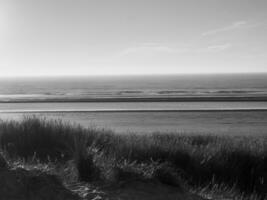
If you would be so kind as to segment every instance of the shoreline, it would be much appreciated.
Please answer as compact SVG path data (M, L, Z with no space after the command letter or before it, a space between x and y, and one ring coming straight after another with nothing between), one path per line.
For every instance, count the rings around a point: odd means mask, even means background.
M132 113L137 112L135 113L150 112L267 112L267 108L265 109L261 108L257 109L258 108L253 109L249 109L245 108L241 109L240 108L236 109L153 109L125 109L105 109L99 110L87 109L89 110L84 109L80 110L76 109L72 110L19 110L5 111L1 111L0 109L0 114L7 114L11 113L12 114L31 113L128 113L126 112Z
M67 103L74 102L72 103L78 102L76 103L87 102L97 103L114 102L118 103L121 102L221 102L252 101L267 101L267 96L230 96L232 97L226 96L201 96L191 97L186 96L182 97L110 97L102 98L104 97L98 98L69 98L43 99L12 99L6 100L0 99L0 103Z

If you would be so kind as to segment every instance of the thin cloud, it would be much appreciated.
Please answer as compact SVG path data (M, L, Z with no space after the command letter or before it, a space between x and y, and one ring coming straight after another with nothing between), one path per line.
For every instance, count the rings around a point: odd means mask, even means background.
M248 28L257 26L259 24L251 24L246 21L237 21L231 24L231 25L216 29L212 30L202 33L202 36L207 36L214 35L220 33L234 30L242 28Z
M205 48L199 49L198 52L212 52L210 53L215 52L220 52L228 49L232 47L232 44L228 43L224 44L222 44L209 46Z
M169 46L160 45L156 43L144 43L144 44L137 46L135 46L124 49L116 54L113 58L118 58L137 55L138 56L150 56L148 55L156 56L160 54L166 54L175 55L182 54L201 53L214 53L223 51L228 49L232 47L232 44L229 43L212 45L201 48L196 47L178 48L169 47Z
M207 48L208 50L213 51L222 51L228 49L232 46L230 43L225 44L219 45L210 46Z
M165 53L182 53L187 51L187 49L182 49L174 48L167 46L162 45L155 43L145 43L137 46L131 47L125 49L120 52L119 52L118 56L125 56L135 54L148 54Z

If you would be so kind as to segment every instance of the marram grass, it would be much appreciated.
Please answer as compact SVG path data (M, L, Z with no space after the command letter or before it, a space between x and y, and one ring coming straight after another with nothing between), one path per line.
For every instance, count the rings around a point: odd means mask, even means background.
M92 128L84 128L78 125L71 125L60 120L49 120L32 116L30 117L25 117L20 121L0 121L0 142L1 148L9 157L27 160L34 156L43 162L65 162L72 160L75 164L78 171L80 180L85 181L104 181L115 182L131 178L143 178L156 179L163 183L175 186L180 187L185 183L193 188L209 188L211 191L217 184L226 188L235 188L240 194L250 196L258 196L260 200L266 198L267 184L267 136L230 136L206 135L181 135L177 133L156 133L147 135L127 134L116 134L107 130Z

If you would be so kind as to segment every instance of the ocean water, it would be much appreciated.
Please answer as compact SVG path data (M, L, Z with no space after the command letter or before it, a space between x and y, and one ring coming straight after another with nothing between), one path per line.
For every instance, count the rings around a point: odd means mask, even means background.
M0 102L28 102L30 101L35 102L40 101L44 102L49 101L70 101L74 102L83 101L87 102L93 99L101 100L102 99L113 99L123 98L129 100L140 98L154 99L161 98L174 98L189 97L189 98L204 97L267 97L267 74L237 74L235 75L191 75L169 76L150 76L94 77L74 77L34 78L4 78L0 79Z

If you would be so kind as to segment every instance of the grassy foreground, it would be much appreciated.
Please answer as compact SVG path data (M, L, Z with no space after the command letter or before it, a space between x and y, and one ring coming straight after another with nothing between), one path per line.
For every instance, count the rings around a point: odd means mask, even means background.
M267 196L267 136L260 137L222 136L210 135L206 136L202 135L187 135L155 133L149 135L127 134L114 134L113 132L101 129L88 128L84 128L78 125L71 125L58 120L51 120L41 119L34 117L25 117L21 122L13 121L0 121L0 143L1 151L12 160L17 159L22 159L25 163L30 162L33 158L43 163L56 163L59 165L63 165L71 161L75 167L80 181L91 182L116 183L130 179L147 179L160 181L162 183L178 187L186 187L200 194L214 191L234 195L236 199L265 199Z

